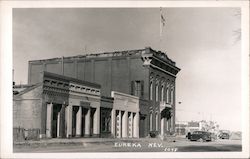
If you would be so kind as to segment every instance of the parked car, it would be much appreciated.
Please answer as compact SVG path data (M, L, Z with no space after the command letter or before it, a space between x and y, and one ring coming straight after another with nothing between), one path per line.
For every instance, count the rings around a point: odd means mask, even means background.
M229 134L227 133L221 133L219 136L220 139L229 139Z
M190 141L198 141L202 142L207 141L212 141L211 133L210 132L202 131L195 131L191 134L190 139Z

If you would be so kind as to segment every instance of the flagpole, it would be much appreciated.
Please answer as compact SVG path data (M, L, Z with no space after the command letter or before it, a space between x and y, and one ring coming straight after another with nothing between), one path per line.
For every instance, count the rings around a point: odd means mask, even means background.
M160 50L164 51L163 50L162 45L163 37L162 39L163 34L163 30L165 25L166 25L166 20L163 13L162 7L160 7Z
M162 48L161 47L161 43L162 39L161 41L162 33L162 26L161 22L162 24L161 20L162 12L162 7L160 7L160 14L159 18L160 30L160 34L159 41L160 39L159 44L160 46L159 47L160 51Z

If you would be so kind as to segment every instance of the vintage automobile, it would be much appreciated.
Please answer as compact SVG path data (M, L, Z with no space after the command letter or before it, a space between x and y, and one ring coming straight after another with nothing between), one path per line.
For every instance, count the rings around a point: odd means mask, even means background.
M191 134L190 139L190 141L198 141L202 142L207 141L212 141L211 133L210 132L202 131L195 131Z
M219 136L220 139L229 139L229 134L227 133L221 133Z

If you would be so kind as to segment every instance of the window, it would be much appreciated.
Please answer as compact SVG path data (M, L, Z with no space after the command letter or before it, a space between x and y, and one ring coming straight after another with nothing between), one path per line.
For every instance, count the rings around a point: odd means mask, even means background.
M110 132L110 125L111 127L110 123L110 119L112 118L108 117L102 117L102 121L101 119L102 123L102 131L105 132Z
M164 85L162 85L161 88L161 100L163 103L164 99Z
M157 132L159 128L158 121L158 113L156 113L156 122L155 120L156 124L156 130Z
M169 99L171 99L170 103L173 104L174 102L174 90L172 88L171 93L171 98Z
M153 119L152 112L150 114L150 131L154 130L153 129L152 127L153 123Z
M170 88L168 96L169 98L169 102L171 105L172 100L171 102L171 90Z
M168 104L169 102L169 88L167 87L166 93L167 99L166 100Z
M131 81L131 94L136 96L139 97L143 97L144 93L144 81L142 80L137 80L135 81Z
M150 85L150 100L153 100L153 82L151 80Z
M158 101L159 99L159 94L158 96L159 92L159 86L157 81L155 88L155 97L156 99L154 100Z

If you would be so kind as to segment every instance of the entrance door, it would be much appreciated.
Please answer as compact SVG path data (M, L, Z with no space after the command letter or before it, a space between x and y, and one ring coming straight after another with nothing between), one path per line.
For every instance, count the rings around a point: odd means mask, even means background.
M58 133L60 125L60 119L59 115L61 114L59 114L61 110L62 106L63 105L57 104L53 104L53 113L52 128L52 138L55 138L59 136Z
M79 109L79 107L77 106L73 106L72 113L72 137L75 137L76 135L76 125L77 115L76 115Z
M82 124L81 122L82 126L82 137L84 137L85 131L85 117L87 110L88 109L84 108L82 110Z
M100 128L101 132L101 137L110 137L111 135L111 113L112 109L108 108L101 108L101 112L100 115L101 115L100 119L101 119L100 124L101 130Z

